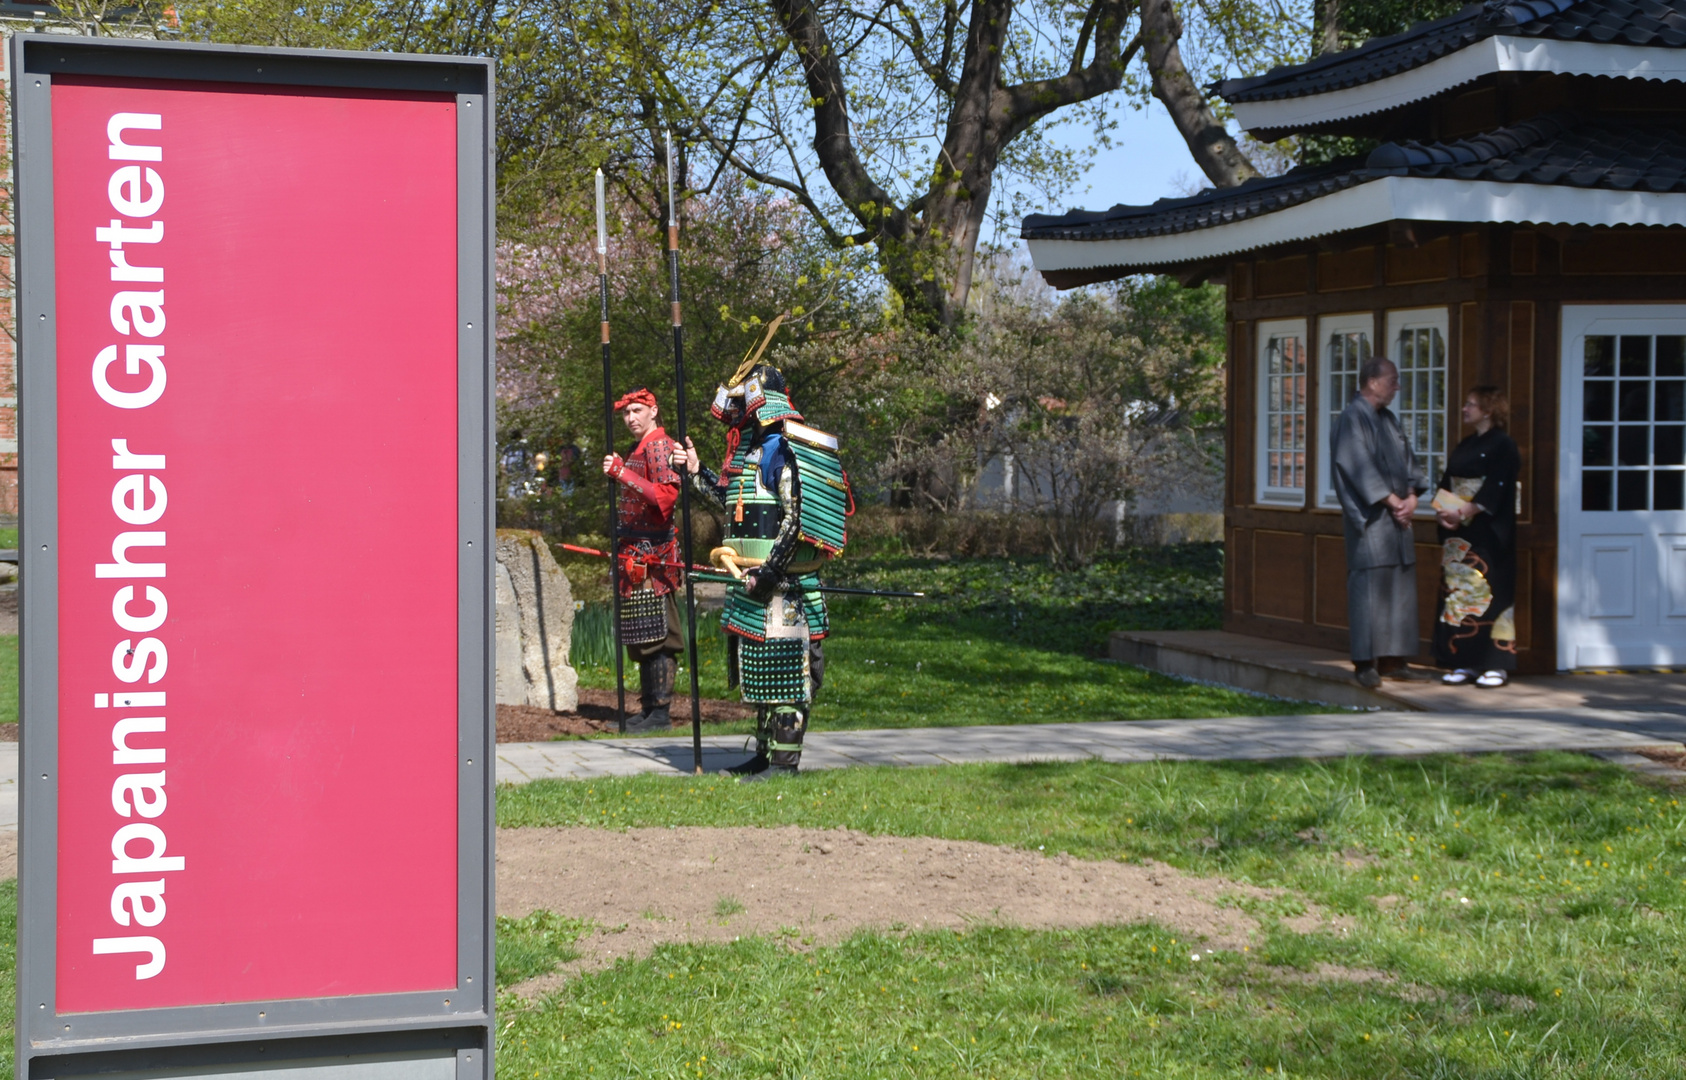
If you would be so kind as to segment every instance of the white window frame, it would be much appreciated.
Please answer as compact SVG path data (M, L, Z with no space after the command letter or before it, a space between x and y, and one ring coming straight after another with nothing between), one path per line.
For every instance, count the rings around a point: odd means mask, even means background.
M1293 336L1298 338L1305 365L1299 377L1302 381L1302 409L1299 415L1300 429L1306 438L1305 451L1309 452L1309 432L1305 426L1310 420L1308 412L1311 371L1308 360L1307 319L1295 319L1262 321L1257 324L1255 365L1257 388L1255 403L1256 448L1255 497L1259 505L1302 508L1306 503L1308 478L1302 473L1302 487L1287 487L1268 483L1269 427L1270 411L1268 407L1270 380L1266 369L1269 344L1273 337Z
M1363 333L1369 342L1372 356L1376 354L1376 319L1373 311L1323 316L1318 319L1316 364L1318 371L1320 409L1317 424L1313 427L1317 461L1318 507L1339 508L1332 480L1332 438L1334 421L1344 409L1350 399L1349 395L1338 394L1332 383L1334 374L1331 366L1328 342L1335 334Z
M1449 309L1445 307L1389 310L1386 317L1387 333L1381 354L1399 365L1400 360L1398 344L1401 334L1407 330L1429 329L1439 331L1443 344L1444 371L1443 386L1445 399L1439 409L1441 441L1438 451L1439 467L1432 465L1432 459L1418 453L1418 465L1422 468L1431 493L1441 477L1439 473L1451 448L1450 393L1453 370L1449 329ZM1407 415L1400 410L1405 399L1404 384L1407 373L1401 370L1401 390L1390 407L1400 419L1402 427L1407 427ZM1429 517L1435 514L1426 495L1419 503L1418 516Z

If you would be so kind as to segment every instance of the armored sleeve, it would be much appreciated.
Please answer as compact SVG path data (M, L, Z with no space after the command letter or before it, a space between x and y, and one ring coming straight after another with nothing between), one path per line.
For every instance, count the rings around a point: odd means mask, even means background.
M726 496L727 486L718 475L706 466L700 466L698 472L691 475L692 488L698 495L706 500L709 505L722 512L727 511Z
M779 473L777 484L777 494L782 511L778 532L763 565L779 574L784 574L798 542L801 522L800 512L801 506L799 481L793 459L789 459Z
M653 505L663 517L670 513L678 495L678 487L677 480L671 485L661 482L653 482L628 468L620 477L620 483Z

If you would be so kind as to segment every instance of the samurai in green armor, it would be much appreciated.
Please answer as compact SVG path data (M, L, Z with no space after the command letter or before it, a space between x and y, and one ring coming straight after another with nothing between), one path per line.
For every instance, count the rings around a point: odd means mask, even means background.
M830 629L816 570L844 547L846 517L854 511L835 436L808 426L792 403L784 376L772 365L751 360L718 390L711 412L728 427L726 459L719 474L700 466L693 444L675 454L689 472L693 488L726 516L725 543L711 552L710 561L739 579L728 585L721 625L728 636L728 684L741 686L744 701L756 704L757 748L754 758L727 771L749 780L796 773L814 697L824 678L823 641Z

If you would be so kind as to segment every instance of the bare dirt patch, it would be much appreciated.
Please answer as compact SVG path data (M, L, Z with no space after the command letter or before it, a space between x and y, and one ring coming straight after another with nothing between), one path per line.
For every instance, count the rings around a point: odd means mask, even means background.
M17 877L18 848L18 834L14 831L0 832L0 880Z
M1349 848L1340 850L1338 855L1343 866L1350 869L1365 869L1379 863L1379 859L1375 856L1356 848Z
M1370 968L1355 968L1320 962L1312 970L1306 971L1283 967L1272 967L1265 969L1270 980L1282 984L1314 985L1329 982L1379 986L1387 989L1403 1000L1419 1003L1443 999L1446 995L1444 991L1405 982L1392 973Z
M1356 927L1357 923L1351 916L1331 914L1318 909L1308 907L1307 911L1299 915L1282 919L1282 924L1297 933L1304 934L1329 931L1344 935Z
M964 841L873 836L845 830L686 827L669 829L542 828L499 830L497 850L499 915L522 917L538 909L595 921L597 927L579 943L580 957L561 970L517 986L515 991L532 997L556 988L572 973L602 968L620 957L644 955L658 944L688 941L719 942L752 935L784 935L795 947L838 942L857 930L958 928L976 923L1048 928L1151 921L1212 947L1238 950L1255 942L1259 922L1225 900L1278 897L1283 892L1184 874L1166 865L1095 862ZM1303 919L1321 929L1332 924L1328 916L1309 905Z
M1634 752L1650 760L1676 770L1686 772L1686 751L1664 746L1633 747Z
M618 728L616 716L617 696L614 690L583 689L578 690L579 704L575 711L563 712L523 705L497 705L497 739L498 743L547 741L615 732ZM702 699L701 716L704 724L728 723L753 717L753 709L739 700ZM691 717L690 698L676 695L671 708L675 729L689 728ZM628 715L637 715L640 708L635 678L627 696Z

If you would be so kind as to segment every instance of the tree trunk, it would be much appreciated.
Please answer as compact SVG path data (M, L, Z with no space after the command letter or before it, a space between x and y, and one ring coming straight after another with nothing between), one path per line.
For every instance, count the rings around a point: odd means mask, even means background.
M1319 24L1316 28L1319 55L1341 51L1341 38L1342 26L1341 22L1342 0L1320 0L1315 9L1319 17Z
M951 83L943 73L932 75L950 101L942 149L926 192L903 207L871 175L852 139L845 72L817 0L767 0L800 58L813 109L815 154L829 183L862 228L851 240L877 244L881 268L914 320L949 328L961 320L972 281L977 245L1002 152L1011 141L1057 109L1119 89L1131 59L1145 47L1154 86L1203 169L1221 186L1231 186L1258 175L1207 105L1182 62L1177 44L1182 29L1170 0L1148 0L1140 10L1142 32L1126 47L1122 38L1138 0L1094 0L1067 72L1008 86L1003 78L1016 0L971 0L961 68ZM805 189L784 182L786 188L805 196ZM835 242L847 241L827 226Z
M1200 167L1217 187L1232 187L1260 175L1214 114L1183 63L1178 45L1183 28L1170 0L1143 0L1141 15L1145 50L1155 96L1163 103Z
M916 224L921 298L930 317L943 326L953 326L962 314L971 284L977 244L1002 149L1013 135L1009 102L996 92L1002 83L1002 59L1013 14L1014 0L977 0L968 27L963 61L933 182Z

